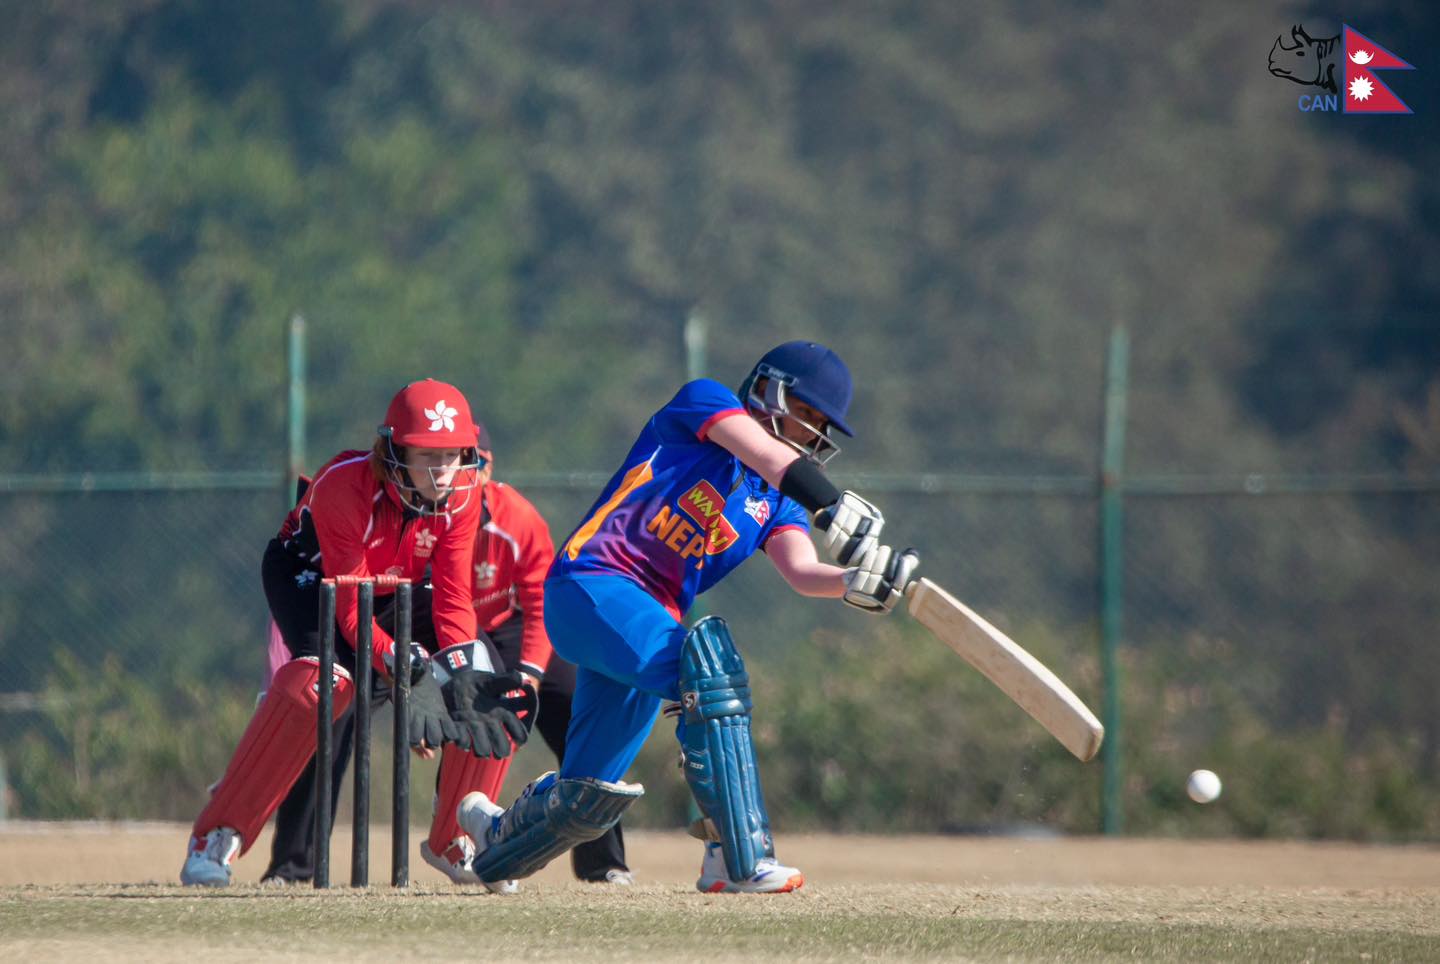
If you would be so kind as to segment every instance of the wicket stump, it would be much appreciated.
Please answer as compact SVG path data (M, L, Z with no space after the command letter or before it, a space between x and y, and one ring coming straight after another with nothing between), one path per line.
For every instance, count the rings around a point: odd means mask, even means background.
M329 888L333 741L333 689L337 585L355 586L358 594L355 687L354 788L351 887L368 887L371 722L370 705L372 674L374 587L394 587L396 595L395 646L396 664L391 691L394 713L392 851L392 887L408 887L409 779L408 701L410 686L408 658L412 629L412 586L410 580L386 575L369 577L344 576L322 579L319 608L320 640L317 725L314 888Z

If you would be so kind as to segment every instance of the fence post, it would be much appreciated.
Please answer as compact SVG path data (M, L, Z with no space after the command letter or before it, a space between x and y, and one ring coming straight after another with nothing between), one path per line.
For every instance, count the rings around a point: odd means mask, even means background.
M686 378L691 381L704 377L706 369L707 326L704 318L698 310L692 309L684 322L683 335L686 363ZM692 794L687 801L687 825L694 825L704 818ZM697 598L693 603L687 615L691 616L691 625L706 615L705 603Z
M1120 325L1111 331L1105 378L1103 442L1099 515L1099 579L1102 675L1104 692L1103 719L1106 733L1103 747L1102 830L1107 835L1121 834L1123 819L1123 793L1121 696L1122 686L1117 652L1123 632L1124 585L1123 538L1123 465L1126 419L1129 344L1126 330Z
M288 438L285 504L287 511L293 506L297 480L305 472L305 427L306 419L305 404L306 400L305 369L305 320L298 312L290 318L288 344Z
M687 317L683 329L683 338L685 350L687 379L692 380L704 377L706 368L707 327L703 316L696 310L692 310Z

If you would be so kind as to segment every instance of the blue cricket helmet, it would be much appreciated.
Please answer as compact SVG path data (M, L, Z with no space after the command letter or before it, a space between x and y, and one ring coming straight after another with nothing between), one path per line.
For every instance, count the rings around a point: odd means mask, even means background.
M848 368L836 352L814 341L798 340L784 343L768 351L760 360L747 378L740 394L744 399L757 378L765 377L784 385L785 395L799 399L823 413L832 425L847 436L855 436L845 419L853 394L853 382Z

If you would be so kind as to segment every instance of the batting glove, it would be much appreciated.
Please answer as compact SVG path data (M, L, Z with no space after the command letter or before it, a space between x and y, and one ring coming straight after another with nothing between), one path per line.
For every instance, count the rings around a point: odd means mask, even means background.
M914 578L919 564L919 555L913 548L898 552L887 546L880 546L864 557L859 565L846 570L844 577L846 589L843 600L846 604L872 614L882 614L890 612L904 596L905 590Z
M879 546L878 538L885 523L880 509L849 490L843 492L839 500L815 514L815 526L824 533L823 545L832 560L842 566L855 565Z

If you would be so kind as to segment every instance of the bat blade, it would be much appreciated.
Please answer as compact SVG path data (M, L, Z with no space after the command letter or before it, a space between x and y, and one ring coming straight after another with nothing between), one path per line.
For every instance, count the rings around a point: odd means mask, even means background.
M920 578L911 589L908 607L912 616L1005 693L1081 761L1088 761L1096 755L1103 739L1104 727L1078 696L1048 668L1010 638L928 578Z

